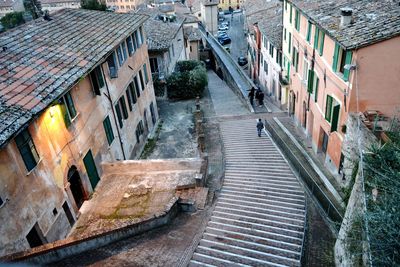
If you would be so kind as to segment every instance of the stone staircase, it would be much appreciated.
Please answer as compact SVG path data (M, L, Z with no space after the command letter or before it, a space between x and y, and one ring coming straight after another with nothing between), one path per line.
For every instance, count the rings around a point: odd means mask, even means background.
M188 266L300 266L301 255L305 223L305 198L303 190L290 168L268 136L263 133L261 138L256 135L256 120L234 120L221 123L221 129L225 150L226 165L224 183L211 218Z

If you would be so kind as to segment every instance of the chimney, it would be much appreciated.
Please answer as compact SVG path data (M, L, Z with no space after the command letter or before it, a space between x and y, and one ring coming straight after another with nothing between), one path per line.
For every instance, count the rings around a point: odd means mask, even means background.
M350 25L352 22L352 17L353 9L349 8L350 7L340 8L341 12L341 18L340 25L341 27Z

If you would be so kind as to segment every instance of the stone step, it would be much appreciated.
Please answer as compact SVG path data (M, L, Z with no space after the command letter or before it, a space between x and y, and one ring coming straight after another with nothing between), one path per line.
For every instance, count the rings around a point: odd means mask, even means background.
M286 265L284 265L275 263L263 260L258 259L251 256L245 255L240 255L246 253L233 253L230 251L226 250L226 251L215 248L207 247L199 245L197 248L195 253L211 256L212 257L218 259L228 260L236 263L237 264L243 264L239 266L273 266L282 267ZM228 265L220 265L223 266L230 266Z
M230 171L238 174L244 174L250 176L251 176L251 174L259 175L265 173L263 174L270 175L289 175L294 176L294 175L291 170L280 170L270 169L266 170L262 169L257 169L251 170L253 169L245 170L243 169L230 166L227 166L226 168L226 172Z
M241 207L231 207L220 205L217 206L214 211L222 212L227 213L234 214L240 216L248 217L258 219L269 221L273 221L276 223L281 223L289 227L294 227L294 229L301 229L295 227L300 227L304 224L304 220L302 219L288 218L287 216L279 215L274 215L270 213L255 211Z
M218 200L218 202L219 206L223 208L240 209L245 210L250 212L261 213L261 214L265 213L272 216L276 216L290 219L294 219L302 221L304 221L305 216L304 213L293 213L275 210L274 209L270 209L266 210L265 206L259 205L261 206L254 206L246 204L242 204L226 202L227 201Z
M286 164L287 166L287 162L281 157L277 158L260 158L260 159L262 163L267 162L270 164ZM239 157L232 157L228 159L226 159L226 163L239 164L240 164L244 163L243 158ZM261 163L257 161L255 162L253 161L252 163Z
M223 141L225 147L246 147L257 148L268 149L272 149L277 150L276 146L271 142L267 142L264 140L259 140L261 139L257 137L257 139L256 140L236 139L238 140L232 139L228 139L224 138Z
M283 242L291 243L295 245L301 245L302 241L303 233L296 230L292 230L256 222L252 222L241 219L230 218L214 214L211 220L208 225L207 229L213 228L222 231L226 231L239 232L243 234L256 235L260 237L272 239Z
M251 181L234 181L227 179L225 179L223 184L229 186L233 187L237 187L247 189L257 189L270 191L277 192L284 194L293 195L299 195L304 196L304 193L299 189L300 190L296 190L290 189L291 190L285 189L274 188L272 189L269 185L269 184L262 181L253 182Z
M304 195L296 194L298 195L292 194L290 194L274 191L272 187L268 188L255 188L257 187L250 188L242 186L235 186L229 185L224 183L224 189L227 190L234 190L246 193L259 194L266 195L264 196L270 197L286 199L290 199L303 201L305 200Z
M259 170L264 171L266 172L270 170L274 170L278 171L279 170L292 172L291 168L286 164L282 163L278 163L270 164L272 163L267 163L267 161L260 159L259 161L255 163L255 162L248 163L244 162L239 164L240 163L232 163L228 161L226 163L226 168L238 168L244 170Z
M304 199L291 198L287 198L282 196L274 196L263 193L251 193L247 191L245 193L243 190L231 189L232 188L227 189L223 187L221 191L221 193L226 193L235 194L238 196L249 196L254 197L263 198L271 200L278 201L282 203L287 203L291 204L304 205L305 201Z
M254 242L251 240L245 240L227 236L221 235L217 235L212 233L206 232L203 236L203 240L214 242L220 242L227 245L235 246L244 248L259 252L271 254L289 258L294 259L300 259L300 253L295 251L289 250L283 248L279 248L272 246Z
M220 197L233 197L239 200L254 201L258 201L259 203L266 204L275 205L279 205L286 208L290 208L304 210L304 205L300 204L284 202L276 200L268 199L264 197L258 197L253 196L239 195L236 193L232 193L222 192Z
M266 178L262 180L259 178L238 178L230 176L226 176L224 180L225 183L225 181L229 182L240 183L243 181L250 181L254 183L256 185L260 185L264 184L264 186L268 185L268 187L279 189L288 190L296 190L296 191L300 190L300 187L296 184L291 181L283 180L274 180Z
M195 267L196 266L207 266L205 267L212 266L227 266L238 267L251 266L249 265L240 264L229 260L218 258L213 257L205 254L197 253L199 252L194 252L192 260L190 262L189 267L191 266Z
M224 236L241 240L253 242L291 251L298 253L301 251L301 240L299 239L298 241L293 238L272 233L273 232L258 231L251 228L247 228L242 226L228 225L218 222L210 221L206 229L206 233L213 234L219 236Z
M257 159L272 160L283 160L283 157L279 154L272 155L263 153L261 152L256 153L244 152L236 152L234 153L230 153L225 155L225 158L228 159L237 160L248 161L249 159L249 157Z
M265 263L270 263L270 262L278 264L282 264L292 266L297 266L299 261L295 259L264 252L259 251L240 246L228 244L219 241L215 241L204 239L202 239L199 244L199 248L217 250L217 251L228 252L236 254L244 254L248 257L250 257L255 260L256 259L264 262Z
M295 214L300 214L304 215L306 213L303 209L287 207L280 205L280 203L262 203L259 201L255 201L233 198L225 195L218 198L218 201L224 201L229 203L236 204L253 205L259 207L263 207L267 210L278 211Z
M216 265L208 264L206 263L195 260L196 259L192 259L189 263L188 267L219 267ZM194 256L192 257L194 258Z
M297 184L299 184L297 179L294 175L286 174L282 176L283 175L278 175L258 174L252 174L251 178L247 175L240 174L232 172L228 172L228 173L229 174L225 173L225 177L243 179L249 179L262 181L266 180L270 180L289 181L287 182L291 181Z

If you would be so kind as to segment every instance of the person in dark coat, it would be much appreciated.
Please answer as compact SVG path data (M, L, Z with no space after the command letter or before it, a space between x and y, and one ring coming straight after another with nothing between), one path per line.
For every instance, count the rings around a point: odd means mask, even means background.
M257 130L258 136L261 137L261 132L264 127L264 125L261 119L259 119L256 126Z
M259 95L261 91L262 90L258 87L255 93L255 97L257 100L258 102L259 100Z
M259 93L258 99L260 107L262 107L263 106L264 94L262 91Z
M248 95L250 102L251 105L253 106L255 92L255 88L253 86L250 90L249 94Z

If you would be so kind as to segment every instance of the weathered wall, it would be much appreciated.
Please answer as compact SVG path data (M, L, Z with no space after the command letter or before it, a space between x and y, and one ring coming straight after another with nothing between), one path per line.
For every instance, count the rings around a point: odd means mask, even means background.
M62 206L66 201L74 217L78 215L78 208L73 197L67 177L68 171L74 165L77 169L82 183L84 199L87 199L94 189L89 181L83 161L84 156L91 150L99 176L102 174L101 162L123 159L122 152L117 132L117 123L114 119L112 110L120 97L124 97L127 104L126 88L138 71L143 69L145 62L150 75L150 66L148 60L147 45L143 44L119 69L118 78L110 79L107 63L102 64L105 76L111 94L112 106L106 96L108 92L105 87L101 89L101 97L93 93L89 77L85 77L75 86L70 91L77 113L70 126L66 128L59 104L47 109L34 121L30 125L28 129L31 135L40 159L36 167L28 173L14 140L0 150L0 194L3 199L9 199L0 210L0 256L13 252L29 248L26 236L33 226L37 223L47 243L65 237L71 229ZM153 86L149 75L150 80L146 87L141 89L141 95L131 112L128 108L129 117L124 122L124 126L119 128L123 148L127 157L134 156L144 145L147 133L154 128L149 107L152 101L156 118L158 118ZM147 109L148 130L144 121L145 134L141 136L139 144L136 141L135 130L140 120L145 120L144 114ZM115 138L111 144L107 142L103 121L108 114ZM57 211L55 216L53 210Z

